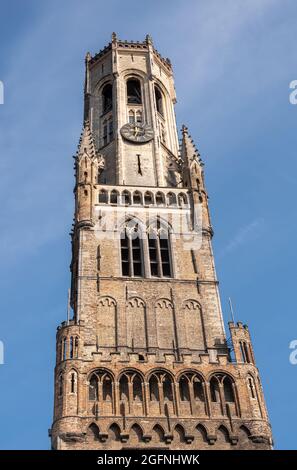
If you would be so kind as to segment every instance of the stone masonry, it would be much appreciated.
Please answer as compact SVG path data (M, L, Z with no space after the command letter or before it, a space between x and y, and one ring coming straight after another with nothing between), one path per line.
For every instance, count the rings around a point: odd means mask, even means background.
M84 125L75 161L75 212L72 232L71 295L72 319L61 324L57 329L54 416L51 433L52 449L120 449L124 448L213 449L272 449L272 435L248 327L240 323L229 323L230 338L227 342L223 320L212 249L212 231L202 161L185 125L179 143L175 120L174 106L176 99L171 61L161 57L148 35L144 42L120 41L113 32L111 43L93 57L88 52L85 64Z

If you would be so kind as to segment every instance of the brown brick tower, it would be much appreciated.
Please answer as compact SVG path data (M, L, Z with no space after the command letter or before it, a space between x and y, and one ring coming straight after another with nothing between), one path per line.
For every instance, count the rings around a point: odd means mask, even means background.
M93 57L87 53L86 62L84 127L75 161L75 214L72 235L72 271L71 304L74 314L73 319L62 323L57 332L54 419L51 431L52 447L56 449L120 449L125 448L214 449L272 449L272 438L263 393L248 328L240 323L229 323L231 339L227 342L223 321L211 242L213 234L210 221L202 162L185 126L182 130L182 141L179 147L174 113L175 93L172 68L169 60L161 57L148 35L143 43L122 41L113 34L111 43Z

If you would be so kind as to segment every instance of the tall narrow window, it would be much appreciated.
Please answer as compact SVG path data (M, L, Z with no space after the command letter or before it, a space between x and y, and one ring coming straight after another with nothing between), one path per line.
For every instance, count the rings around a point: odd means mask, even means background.
M179 386L180 396L181 401L190 401L189 389L189 385L187 377L182 377L179 382Z
M122 233L121 242L121 250L122 270L122 275L124 276L128 276L130 275L129 264L130 266L129 257L129 239L126 230L125 231L123 235Z
M103 89L102 92L102 110L104 114L112 109L112 85L110 84L106 84Z
M70 338L70 353L69 355L71 360L74 356L74 341L72 335Z
M63 338L63 344L62 359L65 360L67 359L67 339L65 338Z
M71 393L75 393L75 375L73 372L71 375Z
M160 90L156 85L155 87L155 94L156 106L158 113L160 113L163 117L164 115L163 105L162 94Z
M132 277L134 276L141 277L144 275L143 270L142 247L141 239L138 226L137 224L132 227L125 227L125 228L121 235L121 248L122 270L122 276L128 276Z
M98 400L98 379L96 375L93 375L90 380L89 389L89 399L90 401L94 401Z
M150 262L151 276L156 277L160 276L159 275L158 265L157 248L157 240L154 238L149 237L148 240L149 248Z
M148 241L150 261L151 277L172 277L172 272L170 252L169 233L165 228L160 227L160 223L158 221L157 227L151 230L148 234Z
M169 253L169 247L168 238L160 238L160 249L161 259L162 275L165 277L171 277L171 271Z
M136 122L138 123L142 123L142 113L139 109L136 113Z
M107 190L106 192L103 188L101 191L100 189L99 195L99 199L98 197L99 203L102 203L107 204L108 202L108 195Z
M58 394L61 397L63 394L63 377L62 372L59 376Z
M163 381L163 392L164 400L173 401L172 384L172 383L171 379L167 376L166 376Z
M141 99L141 89L140 82L138 79L132 78L127 81L127 100L128 104L141 104L142 100Z
M225 401L228 402L233 402L235 401L233 389L232 382L230 378L229 377L225 377L224 380L223 385Z
M129 113L129 122L130 124L134 124L135 120L135 115L133 110L130 110Z

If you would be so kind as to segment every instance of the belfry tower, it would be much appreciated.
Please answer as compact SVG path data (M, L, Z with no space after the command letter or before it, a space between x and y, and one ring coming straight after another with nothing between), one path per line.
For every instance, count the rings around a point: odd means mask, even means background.
M230 335L226 339L212 249L212 231L202 161L185 125L182 130L182 140L179 146L174 110L176 99L171 61L161 57L148 35L143 42L121 41L113 33L111 43L93 57L88 53L85 60L84 125L75 160L75 213L72 233L71 292L71 306L75 315L58 327L56 352L54 421L50 432L53 449L117 449L128 448L211 449L272 449L272 437L262 389L248 328L241 323L229 323Z

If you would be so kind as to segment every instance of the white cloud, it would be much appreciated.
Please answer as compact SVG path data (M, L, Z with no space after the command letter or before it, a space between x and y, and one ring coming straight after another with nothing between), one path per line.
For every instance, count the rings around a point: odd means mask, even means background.
M263 228L264 220L263 218L257 218L248 224L238 229L234 236L229 242L223 249L219 255L220 258L236 250L242 246L250 242L259 236L261 229Z

